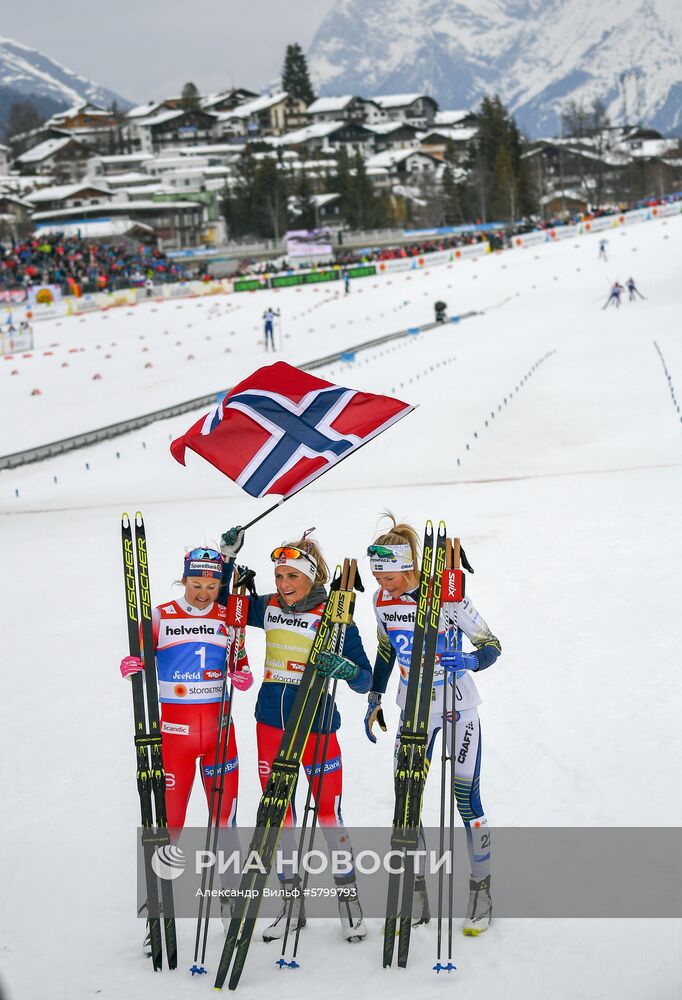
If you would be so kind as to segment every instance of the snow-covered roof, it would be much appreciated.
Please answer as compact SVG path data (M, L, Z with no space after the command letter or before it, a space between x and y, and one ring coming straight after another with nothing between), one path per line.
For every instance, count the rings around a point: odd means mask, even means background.
M410 157L418 156L428 159L435 165L437 161L430 154L417 150L409 149L407 150L387 150L370 157L366 162L367 168L390 168Z
M91 158L105 165L113 165L118 163L125 165L135 163L140 163L145 160L153 159L152 155L148 153L137 153L110 155L104 155Z
M279 92L271 95L265 95L239 105L231 111L220 113L217 117L222 121L234 118L248 118L252 115L269 108L275 106L288 98L288 92L284 91Z
M186 113L183 109L168 109L155 114L144 118L136 123L140 126L147 127L155 126L179 117Z
M54 154L74 140L71 136L60 138L54 138L46 140L24 153L17 158L17 162L24 164L41 162Z
M431 136L440 136L455 143L460 142L468 142L477 135L478 129L473 127L461 128L438 127L434 126L427 131L421 131L420 136L421 142L427 142Z
M464 120L473 113L467 109L460 110L439 110L436 114L434 120L434 125L445 126L453 126Z
M90 239L101 239L109 237L122 237L133 232L141 232L154 233L153 227L146 224L126 219L119 219L115 220L104 220L82 221L78 223L65 224L43 223L36 227L36 231L42 235L52 232L62 233L66 237L79 235L83 238Z
M410 123L398 121L392 121L390 122L384 122L372 125L366 123L365 127L378 135L383 135L398 131L405 128L412 129L416 134L417 128Z
M43 202L65 200L76 195L81 191L92 190L107 195L110 193L108 186L104 186L101 182L90 182L86 180L80 183L65 185L56 185L43 188L27 195L27 200L34 204L39 204Z
M146 117L153 114L161 107L162 107L164 102L160 101L150 101L145 104L137 106L126 112L126 117L134 119L139 118Z
M311 199L311 200L318 209L337 200L342 196L337 193L322 193L320 194L314 194Z
M109 213L114 213L156 210L196 209L201 206L195 201L156 201L149 199L141 199L132 201L107 202L99 205L82 206L69 209L59 209L34 214L33 221L67 218L71 217L76 218L84 213L96 211L104 216Z
M678 149L680 145L680 139L649 139L639 140L634 136L626 142L626 147L631 156L640 157L662 157L667 151ZM634 142L642 143L634 147Z
M540 203L544 205L548 204L558 199L564 198L575 202L586 203L588 200L584 194L575 189L565 189L563 190L558 190L540 198Z
M379 96L375 96L371 98L373 102L383 109L397 108L409 106L418 100L430 96L422 93L413 93L409 94L396 94Z
M279 142L282 145L297 145L316 138L323 138L343 128L348 128L349 123L342 120L336 120L327 122L317 122L286 134L280 137ZM356 123L358 128L370 131L367 127Z
M328 113L341 111L345 109L354 99L352 95L341 96L319 97L307 107L308 114Z

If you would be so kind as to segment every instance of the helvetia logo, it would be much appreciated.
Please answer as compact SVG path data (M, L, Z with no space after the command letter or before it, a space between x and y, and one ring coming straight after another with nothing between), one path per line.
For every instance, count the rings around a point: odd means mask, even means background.
M186 863L185 857L183 851L179 848L173 845L166 845L157 848L152 858L151 866L155 874L160 878L166 880L173 880L179 877L183 873Z

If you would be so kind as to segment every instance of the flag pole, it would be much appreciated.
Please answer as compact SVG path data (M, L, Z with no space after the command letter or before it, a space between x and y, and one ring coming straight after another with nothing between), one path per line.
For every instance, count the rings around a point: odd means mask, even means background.
M333 469L338 467L345 460L356 453L380 435L376 435L371 437L355 448L348 452L336 462L330 465L318 476L301 486L293 492L284 496L276 503L241 527L244 532L280 507L284 503L295 496L313 482L316 482ZM402 419L418 408L418 404L414 404L408 411L398 419Z

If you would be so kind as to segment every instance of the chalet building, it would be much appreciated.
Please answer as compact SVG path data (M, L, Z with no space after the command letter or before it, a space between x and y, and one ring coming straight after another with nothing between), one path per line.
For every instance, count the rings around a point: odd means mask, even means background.
M173 110L167 109L148 117L135 119L128 125L141 152L155 153L174 145L180 145L208 141L214 134L217 116L198 109Z
M376 96L371 99L385 114L387 119L391 121L401 121L409 123L423 129L431 127L438 109L438 103L428 95L422 94L401 94L393 95Z
M30 203L34 211L42 212L76 208L86 206L101 205L110 201L111 195L109 187L85 181L78 184L49 186L37 190L26 196L26 200Z
M216 134L218 138L232 136L246 137L254 139L266 136L279 136L292 129L298 128L307 122L306 108L305 103L283 91L272 95L264 96L240 105L233 110L217 114Z
M393 149L417 149L420 144L420 131L416 126L400 121L392 121L375 125L367 126L374 135L374 148L376 152Z
M373 144L375 139L374 133L368 128L360 124L344 121L335 121L331 122L320 122L287 134L280 139L278 144L292 149L303 150L309 154L330 153L345 149L351 156L358 152L365 154L374 148Z
M252 101L258 98L257 94L244 88L231 88L231 89L210 95L202 99L201 104L202 109L213 113L228 112L247 102Z
M139 223L151 227L164 250L197 246L202 242L205 225L205 206L193 201L179 200L160 202L149 199L111 201L102 205L94 205L34 213L33 220L36 224L50 223L55 228L64 224L75 224L79 222L96 221L107 222L118 219Z
M6 235L15 242L24 238L30 234L32 227L30 219L32 206L30 202L17 196L5 193L0 193L0 234Z
M478 124L478 115L473 111L466 109L460 110L440 110L436 112L433 122L434 127L461 128L475 128Z
M444 159L448 153L453 153L459 163L463 162L468 154L472 143L477 134L477 129L469 127L454 128L433 126L433 128L421 133L419 148L440 160Z
M411 178L415 180L421 178L425 179L436 172L439 162L435 157L417 150L387 150L370 157L367 161L367 170L386 170L391 178L406 182Z
M332 121L349 121L367 125L374 125L386 121L387 115L373 101L357 96L348 95L339 97L318 97L307 109L307 115L313 123Z
M88 163L93 154L92 148L79 140L68 136L48 139L28 150L16 159L15 166L24 174L47 175L62 183L72 183L82 178L86 172Z

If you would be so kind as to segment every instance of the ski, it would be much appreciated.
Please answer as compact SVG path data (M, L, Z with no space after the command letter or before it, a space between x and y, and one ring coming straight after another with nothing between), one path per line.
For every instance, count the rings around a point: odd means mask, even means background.
M242 876L237 904L243 910L232 918L225 940L214 985L217 990L222 988L229 972L229 989L236 989L244 967L260 906L281 831L296 784L303 752L328 683L314 668L321 650L332 648L338 629L351 623L355 599L347 559L337 589L330 589L314 642L311 648L291 712L257 812L256 826L247 857L260 859L258 867L250 867Z
M425 530L421 578L417 605L406 700L396 761L395 782L395 807L391 848L403 854L403 878L399 872L390 872L384 933L383 967L391 966L393 960L399 905L400 909L398 965L406 967L409 947L415 876L414 852L418 849L422 800L427 767L426 756L435 660L438 638L443 570L445 565L445 525L440 521L434 554L433 524L429 521Z
M231 729L234 688L231 683L232 676L238 669L238 656L248 617L248 598L245 585L237 578L233 588L233 593L228 595L225 610L225 622L227 634L226 651L216 738L215 762L209 801L209 812L204 850L217 856L221 809L223 797L225 770ZM206 973L205 962L215 868L211 867L210 875L203 869L202 876L195 942L194 961L190 971L192 975Z
M165 774L162 761L160 723L152 623L146 540L142 516L138 511L133 524L127 514L122 515L122 541L129 647L130 655L143 658L146 669L131 677L135 733L134 738L137 761L137 786L139 795L152 962L155 972L163 967L161 924L157 878L152 868L152 859L157 848L169 845L165 801ZM162 910L167 959L170 970L177 967L177 947L172 888L169 880L161 880Z

